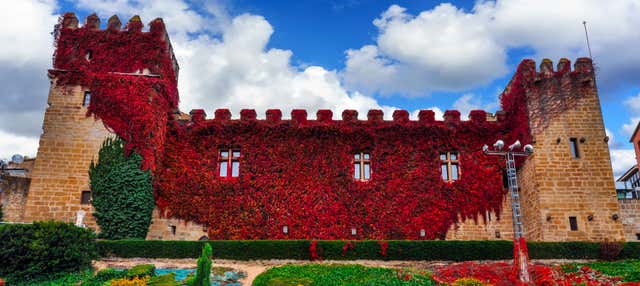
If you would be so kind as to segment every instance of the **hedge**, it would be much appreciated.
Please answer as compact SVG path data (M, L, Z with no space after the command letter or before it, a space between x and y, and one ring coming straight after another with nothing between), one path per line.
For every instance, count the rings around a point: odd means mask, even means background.
M0 224L0 277L7 277L7 282L24 281L60 276L66 273L76 272L90 268L92 259L97 258L97 254L94 233L90 230L77 227L70 223L54 222L38 222L31 224Z
M175 241L118 240L114 241L104 240L98 242L98 249L101 256L106 257L117 257L128 258L133 257L156 258L197 258L200 254L204 243L211 243L214 258L223 259L245 260L266 259L286 259L307 260L311 258L309 248L312 242L308 240L249 240ZM322 241L317 241L318 254L321 258L327 260L348 260L361 259L384 260L451 260L455 261L476 260L490 260L511 259L513 254L511 241L502 240L498 241L443 241L439 240L423 241L394 240L388 241L388 248L384 257L381 253L381 248L378 241ZM530 258L535 259L598 259L600 255L600 244L596 242L528 242ZM640 258L640 243L634 242L627 242L619 258ZM353 248L342 250L348 242L352 244Z

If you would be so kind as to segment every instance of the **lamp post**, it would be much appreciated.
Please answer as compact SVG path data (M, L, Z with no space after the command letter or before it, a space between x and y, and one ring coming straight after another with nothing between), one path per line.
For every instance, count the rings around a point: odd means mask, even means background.
M487 145L482 146L484 155L503 156L506 160L506 169L508 180L508 185L511 199L512 217L514 236L514 270L520 282L531 284L531 278L528 269L528 257L522 221L522 215L521 211L515 162L515 157L526 157L533 154L533 146L528 144L522 148L521 143L517 141L508 147L507 150L503 150L504 146L504 141L498 139L491 150Z

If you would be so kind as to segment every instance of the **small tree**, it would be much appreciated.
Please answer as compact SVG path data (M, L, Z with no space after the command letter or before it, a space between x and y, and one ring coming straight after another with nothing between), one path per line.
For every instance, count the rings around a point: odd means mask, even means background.
M127 157L124 150L124 141L119 138L107 138L102 145L97 163L92 162L89 170L90 184L92 192L92 203L95 209L94 216L101 230L100 237L110 239L145 238L151 223L152 212L155 206L150 171L144 171L140 168L142 159L140 155L133 152Z
M189 284L191 286L210 286L210 276L212 264L211 256L212 254L212 249L209 243L206 243L203 248L202 253L197 262L197 269L196 274Z

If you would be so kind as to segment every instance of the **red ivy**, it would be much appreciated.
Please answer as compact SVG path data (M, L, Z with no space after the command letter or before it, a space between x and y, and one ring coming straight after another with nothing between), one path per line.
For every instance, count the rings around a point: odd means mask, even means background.
M318 247L317 242L316 240L312 240L309 248L311 259L312 261L319 260L321 260L321 258L318 253Z
M379 241L378 243L380 247L380 254L384 257L386 257L387 253L388 246L388 242L386 241Z
M210 239L351 239L350 228L357 228L357 239L426 239L443 238L451 225L462 219L476 219L487 211L499 213L506 191L502 186L501 159L482 155L481 147L498 139L530 141L525 93L529 70L520 67L501 100L506 114L498 122L487 122L483 111L472 112L470 121L460 121L458 111L447 112L445 122L433 120L433 113L422 112L419 121L409 121L407 111L394 112L394 122L382 121L382 111L370 111L369 121L358 121L354 111L345 111L343 121L333 121L329 110L318 112L318 120L307 120L305 111L293 111L292 120L280 120L280 110L270 110L266 120L256 120L255 112L246 110L241 113L243 120L229 120L230 114L224 110L216 111L216 120L204 120L203 116L194 116L192 123L171 119L178 102L176 74L162 22L154 19L148 32L141 32L141 23L133 21L124 32L116 29L94 30L91 25L80 28L67 28L71 14L64 14L57 32L53 75L58 85L81 85L93 92L88 114L100 119L112 131L127 141L127 150L134 150L144 157L144 167L153 170L157 205L169 216L208 225ZM239 148L242 152L240 177L232 180L218 177L217 157L219 148ZM451 183L441 180L439 152L460 151L460 179ZM353 153L368 151L372 157L372 178L365 183L353 180ZM146 69L158 76L126 75L121 73L138 73ZM287 235L281 232L283 224L289 227ZM425 237L419 236L421 230L425 231ZM91 51L91 59L84 58Z

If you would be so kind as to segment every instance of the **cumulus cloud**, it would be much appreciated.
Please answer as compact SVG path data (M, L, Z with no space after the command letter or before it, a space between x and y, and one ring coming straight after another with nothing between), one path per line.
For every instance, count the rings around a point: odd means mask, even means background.
M0 157L6 157L11 154L19 152L31 156L35 156L38 139L48 92L49 82L47 78L47 70L50 66L53 48L50 34L59 17L55 14L56 5L55 1L39 0L32 1L15 1L11 6L11 13L6 13L0 19L0 42L4 43L0 53Z
M310 117L314 117L313 110L327 108L339 112L344 109L355 109L364 115L369 108L379 108L387 111L386 115L390 116L392 107L379 105L375 99L357 92L349 92L344 89L336 72L319 66L297 67L291 64L292 51L266 47L273 32L272 26L261 16L245 14L234 18L219 39L204 35L192 40L174 42L175 51L182 67L180 83L181 99L181 109L186 110L203 107L210 111L216 108L231 108L236 116L241 108L254 108L262 115L267 108L282 108L287 115L291 109L298 108L311 109Z
M346 55L345 82L351 87L386 94L400 93L413 94L426 94L435 90L465 90L493 80L507 72L507 54L515 48L530 48L533 52L532 57L539 59L545 57L556 59L563 57L574 58L587 55L582 20L589 22L594 59L599 69L600 88L609 89L625 86L640 81L640 55L631 47L640 45L640 18L634 16L640 13L640 2L629 0L620 1L574 0L561 1L549 0L536 1L535 5L525 0L506 1L478 1L471 11L465 11L450 4L442 4L413 16L399 5L392 5L372 23L378 28L377 43L348 51Z
M493 102L487 103L483 103L480 97L473 94L465 94L462 96L453 103L453 108L457 110L461 113L461 118L466 121L471 110L483 110L490 111L498 109L499 105L497 100Z
M630 97L625 100L624 103L625 106L630 113L631 117L628 123L623 124L622 129L623 134L631 136L640 122L640 93Z
M614 176L616 179L626 172L630 168L635 164L637 164L635 153L633 149L612 149L610 152L612 165Z

